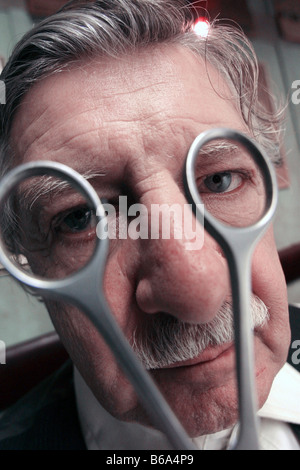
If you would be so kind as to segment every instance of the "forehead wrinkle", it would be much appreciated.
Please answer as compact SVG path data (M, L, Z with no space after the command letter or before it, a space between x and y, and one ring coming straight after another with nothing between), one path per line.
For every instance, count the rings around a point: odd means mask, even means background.
M65 118L64 122L59 121L58 126L55 127L55 120L51 123L53 135L48 136L49 126L44 134L46 136L45 141L41 138L34 141L35 148L31 147L27 149L26 158L33 161L38 156L39 144L45 160L45 155L50 155L50 159L59 160L63 157L63 149L57 147L62 143L57 143L57 138L64 139L65 144L71 147L77 144L76 136L70 136L71 132L78 126L78 117L86 112L90 114L95 107L90 100L91 96L95 99L100 95L96 108L100 111L90 117L89 121L80 120L84 124L91 123L95 129L95 122L99 122L99 138L103 139L90 144L86 137L84 150L90 154L88 156L81 151L82 145L75 155L67 148L65 161L70 161L72 165L78 159L89 161L91 157L95 161L97 157L101 162L104 158L111 168L111 162L116 159L117 163L121 163L121 159L126 161L134 155L143 157L151 155L154 157L172 155L179 155L184 158L189 146L192 142L192 137L195 137L206 128L211 125L212 118L221 114L221 117L228 112L232 116L233 103L227 101L225 113L217 113L213 104L208 104L208 113L201 113L201 105L196 112L192 105L195 101L195 90L198 94L200 103L204 84L207 88L207 82L205 78L203 86L195 89L195 80L186 82L182 80L181 73L186 66L177 60L175 72L179 69L179 75L175 77L176 100L173 100L174 82L168 92L167 99L162 100L162 96L154 97L150 95L150 99L141 101L140 106L136 106L131 100L118 100L117 96L128 93L122 93L123 87L115 87L120 94L115 93L116 99L111 102L107 99L107 104L102 114L101 107L103 103L102 94L102 87L99 93L99 85L91 77L92 88L87 85L86 93L80 94L79 107L77 100L71 101L71 105L63 109ZM53 109L52 118L58 117L63 106L59 105L59 100L53 101L55 89L61 94L57 97L64 97L62 91L60 92L60 79L66 77L61 75L56 82L50 82L51 87L41 83L41 87L37 95L31 95L32 103L37 102L38 107L42 90ZM66 98L63 102L69 102L69 96L76 98L83 82L81 77L75 90L69 88L70 79L75 78L70 73L67 77L66 90ZM114 117L123 116L138 117L140 127L133 128L128 125L130 131L126 131L126 124L134 120L128 119L118 120ZM117 127L121 121L122 125L118 135L122 140L115 143ZM160 94L162 94L162 86L161 75L156 73L156 78L158 79ZM58 137L58 127L68 122L67 130L62 129ZM104 148L102 153L104 157L100 154L103 148L95 149L95 143L99 142ZM184 138L180 137L180 151L176 137L184 132ZM153 70L148 68L146 77L151 78ZM169 129L164 126L171 126L171 134L173 138L166 139L166 135L170 135ZM98 69L93 66L95 79L98 75ZM109 76L109 83L105 82L106 86L114 84ZM114 158L108 158L111 154L112 149L114 153ZM182 108L184 116L178 115ZM100 84L104 83L100 73ZM198 73L202 76L204 72L201 69ZM100 122L103 117L107 118L105 122ZM168 129L164 136L162 129ZM50 87L51 92L49 97L47 91ZM178 93L181 85L183 93ZM138 85L137 81L133 81L133 85ZM27 115L24 110L24 122ZM156 118L161 112L161 119ZM70 110L74 112L70 117ZM122 69L118 67L120 74ZM153 87L153 81L149 84ZM154 128L156 135L152 133ZM184 106L186 102L189 106ZM174 73L172 68L172 77ZM114 172L116 165L114 163ZM99 151L98 155L95 150ZM74 117L74 121L70 120ZM162 141L164 144L162 149Z
M53 109L51 105L55 96L56 83L57 77L49 77L50 82L46 79L35 85L32 90L29 91L21 106L21 118L26 126L26 132L25 137L32 129L32 125L34 125L38 131L44 125L40 126L41 121L45 115L49 110L59 114L60 107ZM168 80L161 80L159 81L153 82L145 86L139 86L135 83L129 82L130 89L118 92L110 90L116 90L111 85L111 83L102 83L107 86L107 90L101 89L101 102L110 102L113 98L117 99L122 96L138 94L146 90L161 88L161 86L168 86ZM28 126L27 111L25 116L22 112L23 108L28 109L30 101L30 96L36 92L40 95L40 91L43 87L45 83L47 93L43 94L41 102L46 106L37 117L34 115ZM76 109L76 117L80 117L83 113L89 113L99 107L96 106L89 106L89 108L82 111L81 112ZM91 89L91 91L88 86L85 91L90 99L89 101L88 99L89 105L94 99L95 90ZM41 137L43 136L47 136L49 129L48 129L40 135L39 134L35 135L33 143ZM18 146L19 151L21 149L26 152L30 144L24 145L20 143ZM50 106L42 99L49 94ZM124 89L124 81L126 77L122 73L122 85ZM56 97L55 103L59 103L59 99ZM51 120L51 113L50 115L50 119L45 119L47 126L47 121ZM64 72L67 73L72 72L72 70ZM69 119L73 119L73 113ZM18 137L17 141L19 142L20 138ZM64 120L67 122L68 118ZM153 79L152 75L149 76ZM72 108L70 113L72 113Z
M74 119L76 124L78 123L78 119L84 115L90 116L90 112L94 109L91 108L81 111L76 112L76 116L70 113L70 117L65 117L63 121L59 121L54 128L53 125L53 118L52 114L54 114L50 105L41 114L37 119L33 119L29 128L26 123L26 128L21 137L15 138L15 134L16 134L20 125L22 126L22 121L13 128L12 137L13 141L16 142L19 152L19 156L25 158L29 152L31 147L38 146L38 143L44 144L44 140L46 143L49 136L52 136L51 143L51 150L56 150L58 147L64 145L60 143L57 146L57 138L60 134L64 135L71 130L74 134ZM33 141L31 132L35 125L36 130ZM47 117L47 113L50 113L49 117L44 119L40 124L43 125L38 125L42 117ZM90 131L84 131L82 135L89 132ZM60 110L55 109L55 114ZM84 126L84 120L80 122ZM53 139L55 143L53 147ZM58 132L63 129L63 132ZM53 132L54 129L57 132Z
M40 126L38 125L48 110L46 109L42 110L38 116L33 115L31 120L26 119L28 115L26 112L26 117L23 113L24 107L26 106L26 102L23 102L20 107L14 119L12 127L11 134L10 138L12 146L15 150L17 155L19 152L19 158L21 153L25 154L30 145L36 141L40 136L39 134ZM23 133L19 134L20 126L23 127ZM26 144L29 135L31 137L29 142L30 143ZM34 140L32 140L32 130L34 134ZM29 117L33 114L29 113ZM24 132L24 126L26 127Z
M50 82L46 79L38 84L31 90L29 91L28 102L30 99L30 94L36 90L39 98L42 90L47 91L47 93L43 93L42 99L42 103L46 103L43 100L45 95L48 100L50 104L41 114L38 118L36 127L38 129L45 126L39 126L41 118L46 114L48 110L52 111L51 103L55 102L56 106L53 111L54 115L60 112L61 106L56 107L60 100L56 95L56 91L60 93L59 82L56 81L61 77L55 77L53 82L53 77L49 77ZM121 86L121 91L116 92L116 88L110 86L110 90L114 89L114 91L108 95L102 95L107 91L101 88L101 103L106 101L110 102L111 99L115 98L116 101L120 96L134 93L135 94L140 93L151 88L154 90L158 88L161 92L161 87L165 87L167 84L167 80L161 80L155 76L159 80L155 82L152 81L149 85L140 87L137 83L130 83L130 89L123 92ZM83 113L92 113L90 112L99 107L95 106L91 106L91 100L93 103L93 99L88 99L89 107L81 112L76 109L76 118L80 117ZM40 134L35 135L33 143L38 141L43 136L47 137L48 133L50 130L47 124L51 119L51 113L49 118L45 119L45 124L48 128L46 131L39 135ZM86 93L88 98L92 98L98 96L96 90L92 87L87 86ZM180 80L176 82L178 88L175 94L181 95L183 91L183 85ZM24 145L20 141L19 150L21 150L27 152L28 148L30 144ZM67 123L69 119L73 119L74 115L73 113L69 118L65 116L65 122ZM68 79L73 76L68 73L71 71L66 71L66 78ZM120 64L117 64L117 70L119 74L121 73ZM172 69L167 71L173 76L174 72L173 67L170 68ZM149 70L148 73L150 79L153 80L152 71L151 69L151 74ZM107 83L102 81L102 85L111 85L111 80ZM72 106L72 99L70 100L72 109L68 112L73 112L74 110ZM144 106L144 111L149 109L149 105L150 104L149 102L146 108ZM72 98L74 92L73 88L70 93ZM128 103L127 102L124 111L125 113L127 110ZM172 88L172 95L176 91ZM31 131L32 123L29 128L28 130ZM26 118L26 114L23 118L23 122ZM43 86L46 86L46 89L43 89ZM124 78L124 74L122 74L123 80ZM108 109L111 104L109 102ZM139 64L135 64L136 67ZM48 94L50 96L47 98ZM165 70L165 64L164 67ZM82 100L81 103L82 106ZM124 109L124 103L123 106ZM64 109L65 112L65 106ZM27 127L27 121L26 124Z
M111 94L105 95L101 94L101 99L110 101L113 98L118 98L122 96L130 95L134 95L144 91L146 91L150 89L154 89L154 91L156 91L155 89L161 87L159 86L168 87L168 83L166 79L165 81L155 82L151 83L151 84L140 87L136 86L136 87L126 91L112 92ZM124 77L123 79L123 85L124 83Z
M18 139L14 139L19 151L19 158L22 150L22 157L25 158L33 146L37 148L41 142L43 148L44 141L49 145L51 143L50 151L54 152L58 150L62 147L72 143L72 141L89 134L90 132L100 133L102 128L104 131L107 124L129 124L138 121L141 123L145 123L161 113L162 109L151 113L146 116L138 115L128 119L119 117L118 119L112 119L107 122L100 122L96 127L74 134L74 120L78 126L78 119L86 115L88 118L85 123L84 119L80 123L79 128L85 126L86 122L94 121L94 115L90 113L93 111L98 111L99 106L90 107L82 111L76 111L76 116L70 113L70 116L64 118L63 122L56 124L56 129L53 125L53 118L50 113L49 118L42 121L42 126L38 125L43 117L47 116L47 112L52 112L51 106L41 112L38 118L32 120L30 126L26 126L25 132ZM63 136L70 133L74 135L66 137L66 140L59 140L57 139L60 134ZM36 132L33 140L30 139L31 135L30 133L34 127L36 126ZM47 141L49 134L52 137L51 142ZM59 110L55 109L53 114L56 114ZM26 144L22 143L25 140L30 141ZM15 135L18 128L17 125L14 133ZM49 121L52 125L46 125ZM99 113L97 117L99 120Z
M143 146L155 154L155 150L158 148L162 156L166 148L168 156L174 156L183 152L187 154L192 143L202 132L215 128L223 127L222 121L198 120L194 117L184 116L174 116L169 120L155 121L152 126L149 126L148 130L143 133ZM226 141L221 141L220 145L215 145L213 142L204 146L206 150L203 150L203 153L214 152L217 150L235 151L240 148L228 140ZM245 133L245 129L240 124L235 126L235 130ZM162 147L162 139L164 144Z
M53 149L54 151L59 149L60 147L67 146L73 147L72 143L75 143L76 140L86 135L96 133L98 137L100 142L102 141L101 137L101 131L105 134L107 124L112 125L116 125L119 129L121 131L120 134L126 130L123 125L129 124L136 123L136 119L112 119L108 122L102 123L102 127L98 126L95 128L90 129L86 131L75 135L60 143L60 145ZM151 119L162 112L161 111L157 111L159 112L154 113L149 116L145 117L139 117L138 122L136 125L137 129L142 123L144 125ZM132 127L130 131L130 136L132 136ZM113 140L117 140L115 136L114 136ZM73 146L78 149L77 145ZM118 144L119 146L119 141Z

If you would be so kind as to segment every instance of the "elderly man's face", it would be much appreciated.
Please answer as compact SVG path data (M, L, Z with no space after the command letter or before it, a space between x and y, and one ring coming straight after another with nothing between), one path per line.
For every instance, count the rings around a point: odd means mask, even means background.
M114 201L121 195L129 196L129 201L143 203L150 212L152 204L186 204L182 179L183 167L188 150L195 137L204 130L216 127L228 127L248 132L231 98L229 90L217 72L209 67L210 80L207 74L207 66L184 49L169 46L165 48L153 48L119 60L101 59L84 63L42 81L27 94L15 118L12 135L12 143L19 163L45 159L61 162L81 172L91 171L104 174L93 181L101 197ZM224 303L230 301L230 283L226 261L215 241L206 233L203 249L187 250L187 240L182 239L112 240L105 272L104 289L110 308L129 341L134 335L141 339L156 326L163 331L163 319L173 317L184 322L203 323L213 321ZM231 341L221 345L208 347L195 358L162 366L151 373L179 418L192 436L213 432L230 426L237 420L237 408L234 349ZM113 415L125 420L147 421L131 386L118 368L110 351L82 313L70 306L60 311L49 303L50 314L56 327L79 370L99 400ZM269 322L255 330L256 377L260 406L266 400L274 377L285 361L289 342L289 331L285 283L270 229L255 250L252 277L254 294L260 298L269 309ZM225 196L240 199L245 186L241 177ZM207 170L199 168L201 182L207 175ZM244 161L239 161L238 172L242 175ZM36 256L35 265L46 263ZM231 170L229 157L227 170Z

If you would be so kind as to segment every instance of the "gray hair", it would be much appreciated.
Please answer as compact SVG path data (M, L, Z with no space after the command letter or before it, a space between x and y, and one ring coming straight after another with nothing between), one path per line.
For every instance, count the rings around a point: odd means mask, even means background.
M135 50L159 44L174 44L181 45L219 70L231 89L242 117L254 137L265 150L275 164L280 163L280 132L281 112L268 113L258 102L258 66L256 56L250 43L239 28L226 25L218 21L212 22L207 38L199 37L194 33L195 11L183 0L102 0L91 2L77 0L69 3L57 13L43 20L27 33L16 46L0 77L6 84L6 105L0 106L0 178L14 165L14 158L10 143L10 132L15 114L25 95L34 84L46 77L59 72L84 59L104 56L119 57L123 54L134 53Z
M157 369L198 357L204 350L210 346L217 346L234 342L234 325L232 303L225 301L214 317L210 322L202 324L189 324L165 313L158 313L151 319L150 324L143 325L142 331L135 330L130 341L134 351L139 359L146 369ZM269 320L269 312L267 307L260 298L252 294L250 300L250 310L251 328L257 329L267 324Z

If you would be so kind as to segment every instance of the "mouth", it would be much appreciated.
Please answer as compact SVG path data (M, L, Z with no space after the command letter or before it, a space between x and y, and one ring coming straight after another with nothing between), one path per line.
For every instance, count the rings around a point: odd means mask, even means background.
M234 342L229 342L231 343L227 343L217 346L212 346L208 347L201 353L197 357L183 361L175 363L163 367L160 369L172 369L177 368L194 366L195 365L209 363L230 353L234 351Z

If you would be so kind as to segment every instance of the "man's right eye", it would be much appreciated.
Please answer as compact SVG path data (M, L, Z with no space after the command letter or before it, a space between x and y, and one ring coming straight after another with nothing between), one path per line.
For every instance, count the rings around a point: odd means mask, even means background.
M69 214L64 218L60 227L60 229L63 233L66 230L74 233L81 232L85 230L89 227L91 221L92 215L92 210L88 209L81 208L74 211Z
M90 208L86 207L80 207L73 210L58 217L54 222L54 228L57 233L68 234L76 234L81 233L92 228L93 224L93 212Z

